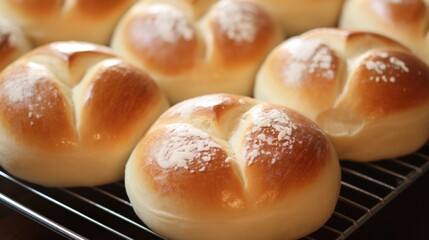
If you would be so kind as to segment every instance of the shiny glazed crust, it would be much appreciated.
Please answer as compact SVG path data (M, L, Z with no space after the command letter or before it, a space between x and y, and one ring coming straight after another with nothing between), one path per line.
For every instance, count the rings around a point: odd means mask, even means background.
M2 167L17 176L29 181L48 186L82 186L95 185L122 180L125 162L138 139L161 112L167 108L167 102L154 82L148 75L119 58L107 47L81 42L57 42L36 49L28 53L6 68L0 75L0 150Z
M335 206L339 191L340 182L340 173L338 159L330 143L318 127L300 114L278 105L260 103L250 98L234 95L215 94L187 100L172 107L161 116L135 148L127 165L125 181L128 194L136 212L145 223L163 236L180 239L296 239L317 229L329 218Z
M262 100L283 104L299 111L317 123L331 138L341 158L365 161L397 156L413 152L427 140L429 130L429 70L425 63L409 52L406 48L390 39L379 35L363 32L353 32L331 29L316 29L286 41L273 50L258 74L255 90L255 97Z

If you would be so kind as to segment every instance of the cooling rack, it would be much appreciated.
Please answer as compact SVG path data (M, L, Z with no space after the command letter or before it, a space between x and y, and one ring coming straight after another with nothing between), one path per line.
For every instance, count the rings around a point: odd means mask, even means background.
M144 225L134 213L125 191L125 187L121 182L97 187L85 188L47 188L25 182L15 178L0 168L0 202L65 237L71 239L164 239ZM429 169L429 145L427 144L418 151L408 156L369 163L358 163L347 161L341 161L342 178L340 196L334 212L326 224L317 231L303 238L309 240L338 240L346 238L404 190Z

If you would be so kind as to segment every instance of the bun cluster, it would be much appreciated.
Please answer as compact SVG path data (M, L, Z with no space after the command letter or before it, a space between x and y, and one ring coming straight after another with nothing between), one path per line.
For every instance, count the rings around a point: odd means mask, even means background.
M93 186L118 181L123 178L125 164L135 144L154 120L168 107L167 101L153 80L145 73L121 59L107 47L83 42L56 42L36 49L26 54L2 71L0 77L0 165L9 172L23 179L46 186Z
M128 195L136 212L147 225L168 238L183 239L296 239L318 229L331 216L338 197L340 185L340 171L338 159L333 147L323 133L315 124L296 112L278 105L262 103L242 96L217 94L194 98L182 102L172 107L161 116L135 148L127 165L125 182Z
M282 104L297 110L317 123L332 140L341 159L367 161L400 156L416 150L426 142L429 136L429 69L427 65L401 45L383 36L365 32L353 32L331 29L317 29L287 40L272 51L258 73L255 89L255 98L262 100Z
M44 186L61 187L93 186L125 180L125 187L133 208L144 223L163 236L173 239L296 239L312 233L325 223L334 210L341 183L339 159L358 161L372 161L402 156L416 150L429 139L429 59L427 37L428 1L409 0L153 0L0 0L0 166L18 178Z
M192 1L142 1L135 5L121 20L113 36L112 47L126 58L141 68L152 73L155 79L173 104L189 98L211 93L223 92L251 96L253 89L253 84L256 73L266 54L284 38L280 27L267 12L257 5L246 1L218 1L203 13L195 9L198 5Z

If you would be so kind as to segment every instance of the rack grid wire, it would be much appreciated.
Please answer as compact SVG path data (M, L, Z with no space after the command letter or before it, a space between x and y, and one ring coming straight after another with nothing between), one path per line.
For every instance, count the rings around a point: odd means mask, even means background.
M144 225L134 212L125 191L125 185L121 182L97 187L75 188L48 188L32 184L15 178L0 168L0 202L52 230L68 239L164 239ZM429 169L429 145L427 144L418 151L404 157L367 163L360 163L348 161L341 161L342 178L340 195L334 212L329 220L317 231L303 238L307 240L338 240L346 238L421 176Z

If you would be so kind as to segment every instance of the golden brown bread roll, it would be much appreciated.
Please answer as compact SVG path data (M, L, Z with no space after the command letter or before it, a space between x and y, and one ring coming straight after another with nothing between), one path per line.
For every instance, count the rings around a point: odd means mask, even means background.
M338 197L340 184L340 171L338 158L331 144L321 130L311 121L294 111L278 105L260 103L250 98L235 95L215 94L186 100L172 107L161 116L135 148L126 166L125 180L126 190L134 209L139 217L153 230L170 239L296 239L317 230L332 214Z
M336 26L342 7L344 0L270 0L247 0L256 3L265 8L276 20L280 22L284 30L288 36L291 36L299 34L311 29L321 27L332 27Z
M32 47L32 46L25 34L20 29L7 19L1 16L0 17L0 71L5 67L12 62L17 58L23 54L29 51Z
M168 105L156 84L147 74L118 58L109 48L82 42L57 42L36 49L26 54L10 65L0 74L0 134L0 165L15 176L39 184L50 186L92 186L117 181L123 178L125 163L138 140L146 130Z
M243 1L220 1L210 7L201 18L197 17L191 1L176 0L172 1L161 0L157 1L140 2L133 6L120 22L113 36L112 47L121 55L151 74L166 94L171 103L175 103L188 98L210 93L225 92L246 95L252 94L256 72L269 50L282 40L280 28L262 8L254 4Z
M108 44L113 30L119 19L122 15L136 0L18 0L0 0L0 14L6 16L23 29L36 46L55 41L73 40L86 41L102 44Z
M352 32L330 29L316 29L286 41L273 50L259 71L255 88L255 98L262 100L282 104L297 110L317 123L328 135L336 148L340 158L364 161L395 157L415 151L427 141L429 134L429 70L427 65L398 43L380 35L362 32Z
M429 63L429 49L428 32L427 32L429 20L429 1L425 0L349 0L345 2L340 19L340 27L345 29L352 30L369 31L385 35L403 44L409 48L427 63Z

